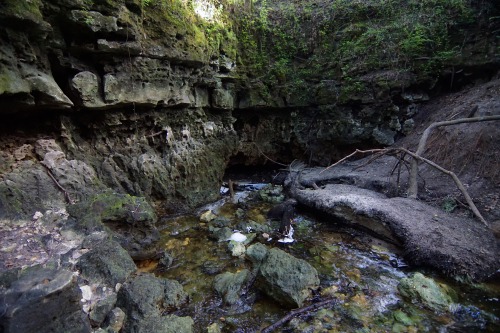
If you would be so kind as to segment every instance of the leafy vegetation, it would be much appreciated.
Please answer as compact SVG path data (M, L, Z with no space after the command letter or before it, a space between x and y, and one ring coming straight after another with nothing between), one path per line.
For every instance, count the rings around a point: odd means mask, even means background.
M135 0L141 6L143 24L149 36L161 42L166 31L174 31L188 53L196 54L205 61L223 54L236 61L241 74L262 82L271 91L305 102L313 96L328 94L317 90L323 80L334 80L343 86L336 94L339 103L347 101L349 95L363 93L362 75L379 71L410 72L416 74L418 82L434 81L445 68L459 61L466 37L461 28L472 22L475 15L468 0L237 0Z
M255 77L264 77L270 86L282 87L291 95L304 90L304 82L318 82L325 79L336 79L347 85L344 92L357 91L361 89L358 77L366 73L379 70L412 71L424 80L437 77L444 67L457 60L461 54L461 44L465 36L460 35L460 26L471 22L473 14L467 0L370 0L294 1L290 0L260 1L255 0L253 11L240 10L237 20L237 31L243 53L242 63L247 66ZM452 35L452 31L458 29L458 34Z

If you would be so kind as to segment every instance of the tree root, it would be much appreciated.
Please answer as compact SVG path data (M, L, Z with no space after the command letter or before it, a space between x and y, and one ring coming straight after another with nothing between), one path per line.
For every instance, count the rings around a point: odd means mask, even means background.
M69 194L67 190L63 187L60 184L56 179L49 168L45 165L42 163L41 163L44 168L46 169L47 173L51 179L52 179L55 184L63 193L68 204L74 204L75 202L71 199Z
M500 120L500 115L496 115L492 116L486 116L470 118L463 118L447 121L436 122L429 125L422 135L420 139L418 147L414 155L420 157L424 152L426 145L428 139L432 130L438 127L447 126L464 123L479 122ZM415 157L411 162L411 170L409 180L408 197L413 198L417 198L418 190L417 178L419 159Z
M456 175L455 173L440 166L434 162L422 157L417 154L412 152L407 149L398 147L399 148L386 148L382 149L360 150L356 149L356 151L347 156L335 163L321 171L320 173L328 169L341 163L347 159L357 154L373 153L377 154L377 158L386 155L394 155L395 152L405 153L407 155L411 156L414 160L426 163L439 171L448 175L452 178L455 183L457 187L465 198L467 203L472 211L475 215L485 226L489 227L489 225L485 219L481 215L464 186ZM374 159L369 160L372 162Z

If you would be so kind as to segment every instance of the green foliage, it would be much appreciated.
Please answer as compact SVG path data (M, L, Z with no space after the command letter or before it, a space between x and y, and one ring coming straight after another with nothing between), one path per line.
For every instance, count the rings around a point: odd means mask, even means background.
M4 0L0 2L0 9L3 13L8 14L15 16L22 17L28 17L35 20L39 20L42 19L42 15L40 11L41 0Z
M443 200L442 205L442 209L447 212L449 213L453 212L456 208L457 207L457 203L455 199L451 197L447 197Z
M461 43L464 37L457 27L471 22L472 14L469 2L465 0L336 0L320 2L310 1L278 0L272 1L263 0L254 2L253 10L241 9L236 19L236 31L240 44L241 63L246 66L255 77L262 77L272 85L276 85L286 92L292 92L302 88L304 83L336 78L347 86L342 90L346 93L359 92L362 84L357 77L368 72L387 69L412 71L422 79L437 77L442 70L460 57Z

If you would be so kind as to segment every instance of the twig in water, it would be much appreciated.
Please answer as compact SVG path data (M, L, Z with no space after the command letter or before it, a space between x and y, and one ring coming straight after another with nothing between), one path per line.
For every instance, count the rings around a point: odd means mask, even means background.
M263 329L260 333L270 333L282 326L293 318L305 313L313 312L326 307L335 305L339 302L337 298L332 298L304 307L293 310L285 316L273 324Z

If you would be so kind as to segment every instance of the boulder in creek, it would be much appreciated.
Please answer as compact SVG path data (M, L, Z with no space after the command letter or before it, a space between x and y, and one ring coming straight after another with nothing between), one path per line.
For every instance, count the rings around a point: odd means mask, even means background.
M269 296L285 306L296 307L301 307L306 299L310 296L312 290L317 289L320 282L316 269L304 260L296 258L277 248L271 248L268 252L260 267L257 280L257 286Z
M226 305L234 305L239 301L240 297L240 293L242 288L247 281L249 277L250 272L245 269L235 273L226 272L216 276L214 280L214 288L220 296L221 295Z
M403 296L420 303L431 310L439 312L448 311L450 306L453 302L452 296L445 286L441 286L432 279L427 277L420 273L415 273L413 276L404 278L399 282L398 289Z
M83 312L80 304L81 292L77 284L75 274L69 270L50 268L46 268L40 265L35 265L24 270L8 271L0 275L0 315L0 332L5 333L48 333L52 332L91 333L90 323Z
M135 330L130 332L139 333L149 333L153 332L170 333L193 333L194 320L189 316L181 317L174 315L167 315L165 316L154 316L140 322Z
M190 326L192 322L191 318L181 319L175 316L162 316L164 312L178 307L187 301L187 295L183 289L179 282L173 280L158 278L151 274L140 274L129 280L120 288L118 295L117 306L123 309L126 315L126 321L123 329L123 333L153 332L175 332L175 326L183 329L177 332L192 332L186 327ZM171 328L167 328L171 318Z

